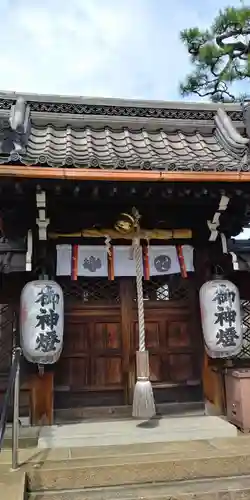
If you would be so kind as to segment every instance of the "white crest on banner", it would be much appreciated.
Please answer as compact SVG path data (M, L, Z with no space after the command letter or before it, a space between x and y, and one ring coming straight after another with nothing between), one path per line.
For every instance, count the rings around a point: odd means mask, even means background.
M60 245L57 245L57 260L56 275L59 276L67 276L71 275L72 255L72 245L68 244L64 244Z
M62 350L63 344L64 312L64 306L63 293L61 288L56 282L44 280L37 280L26 284L21 293L20 314L20 337L21 345L25 358L30 362L40 364L53 364L58 360Z
M108 262L107 247L104 245L100 245L98 246L79 246L78 253L78 276L95 277L108 277Z
M149 271L151 276L162 275L177 274L181 272L176 247L172 246L165 245L163 246L149 246ZM193 247L187 245L182 246L183 255L187 272L194 272L193 259Z
M132 277L136 276L136 266L132 246L114 246L113 254L114 260L114 276ZM142 254L142 249L141 252L141 268L143 271Z

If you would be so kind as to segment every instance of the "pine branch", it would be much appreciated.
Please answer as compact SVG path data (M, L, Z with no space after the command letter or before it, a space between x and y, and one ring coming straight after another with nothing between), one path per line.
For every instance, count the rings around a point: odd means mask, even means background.
M219 13L210 29L201 32L197 27L182 31L180 35L182 41L187 48L194 70L179 87L182 95L196 94L202 97L209 97L213 100L218 100L230 99L234 101L238 98L230 92L230 87L233 82L250 78L250 8L242 7L237 9L232 7L224 10Z

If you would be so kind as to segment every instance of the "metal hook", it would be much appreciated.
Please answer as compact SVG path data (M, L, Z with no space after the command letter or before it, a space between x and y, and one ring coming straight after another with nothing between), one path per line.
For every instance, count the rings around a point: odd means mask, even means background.
M44 365L38 364L38 371L40 377L41 375L41 378L44 374Z

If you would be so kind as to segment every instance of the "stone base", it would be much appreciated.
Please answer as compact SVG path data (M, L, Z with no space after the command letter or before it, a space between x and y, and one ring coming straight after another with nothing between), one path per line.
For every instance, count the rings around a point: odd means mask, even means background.
M106 420L125 419L131 419L132 411L131 405L129 406L124 405L122 406L80 407L64 409L56 409L54 413L54 424L60 424L77 423L92 419L102 421ZM157 416L175 417L184 416L205 415L205 405L203 401L201 402L173 403L165 403L157 404L156 407Z
M217 438L223 438L236 437L238 434L237 428L223 419L216 416L192 416L194 417L164 418L155 418L146 422L134 420L126 420L99 422L86 421L83 423L68 425L45 427L41 429L38 444L38 448L61 448L118 445L126 445L140 443L169 442L197 440L207 440Z
M206 401L205 404L205 415L208 416L222 416L222 414L219 410L215 405L208 401Z
M157 484L152 485L146 484L131 486L97 488L72 491L66 490L58 492L38 492L29 494L29 500L118 500L136 500L140 499L149 500L214 500L245 500L250 498L250 476L242 478L233 478L205 480L185 481L169 484Z
M19 451L19 471L8 473L8 482L12 487L11 474L14 482L19 473L26 472L28 496L17 497L9 495L14 500L32 499L37 500L118 500L136 500L143 498L151 500L239 500L250 498L250 436L239 435L238 437L203 440L152 442L118 446L99 446L45 449L28 449ZM11 463L11 450L3 450L0 456L0 472L2 483Z
M35 493L43 492L46 499L46 491L53 495L58 495L58 500L63 491L68 490L67 493L74 492L73 500L95 498L96 488L103 494L103 488L107 489L107 498L118 498L112 495L112 488L119 487L119 498L122 500L124 491L131 492L138 485L138 490L143 487L144 493L149 484L156 486L163 484L165 489L166 499L176 499L180 497L170 494L178 491L184 493L190 492L189 482L193 481L192 487L195 494L191 498L201 498L198 493L211 491L213 481L217 482L218 490L224 491L230 485L228 480L240 475L239 481L249 475L250 465L250 455L249 450L250 438L238 437L239 438L221 439L206 441L195 441L141 444L124 446L120 446L77 448L71 448L66 459L66 450L61 449L47 450L36 450L27 468L29 490ZM209 500L217 498L214 488ZM193 485L199 482L201 486L199 492ZM131 495L130 500L138 499L141 495Z

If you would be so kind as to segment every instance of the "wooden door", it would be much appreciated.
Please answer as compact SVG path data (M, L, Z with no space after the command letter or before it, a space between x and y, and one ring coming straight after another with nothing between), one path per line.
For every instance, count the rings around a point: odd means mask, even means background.
M149 351L150 367L150 376L157 402L178 402L202 400L201 374L202 368L202 348L201 333L198 321L198 311L194 299L193 280L183 280L177 275L170 278L156 279L144 283L145 326L146 334L146 347ZM138 328L136 303L134 303L131 333L131 369L134 373L135 380L135 358L134 353L138 347Z
M123 374L123 357L119 283L100 280L101 286L98 281L89 283L79 281L76 285L67 283L67 290L70 291L68 298L66 292L66 304L64 346L61 358L56 367L55 378L56 406L60 407L71 406L120 405L124 403L124 394L126 390Z
M55 403L57 407L106 405L119 405L131 403L136 376L135 355L138 344L137 306L134 280L123 279L113 282L102 280L89 282L63 283L66 307L64 345L62 356L55 368L55 388L56 394ZM150 373L157 401L195 400L200 397L201 381L200 331L194 321L195 316L190 281L166 277L165 280L153 280L144 283L145 324L146 328L146 344L150 354Z

